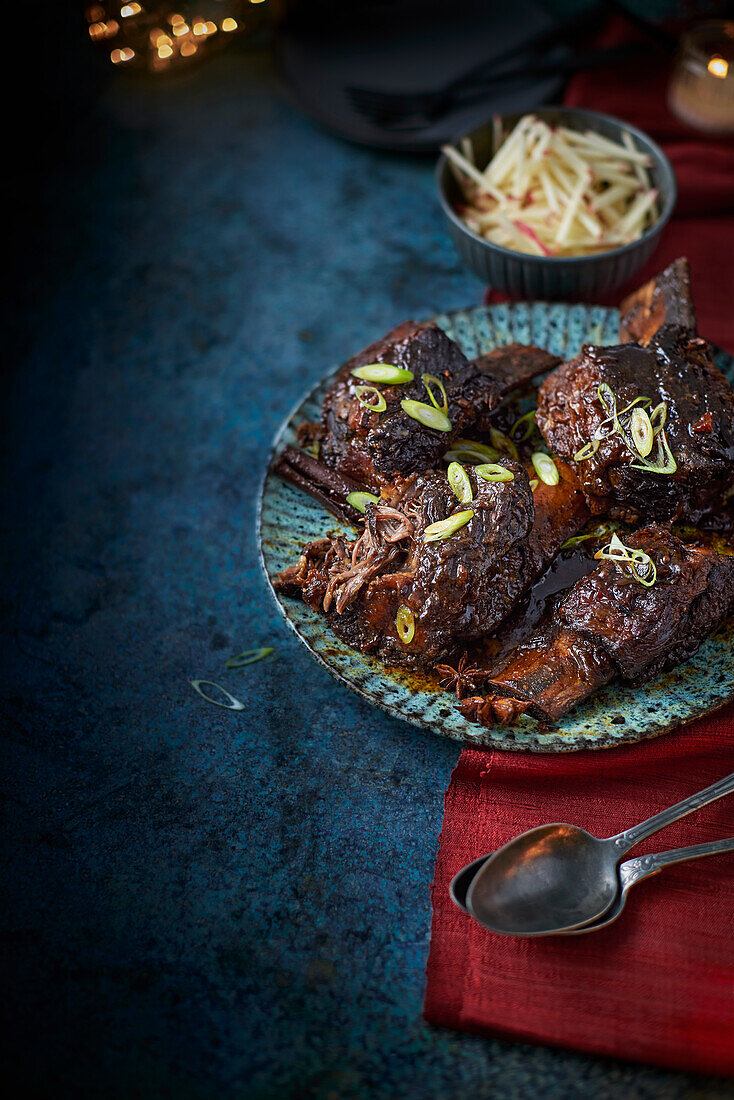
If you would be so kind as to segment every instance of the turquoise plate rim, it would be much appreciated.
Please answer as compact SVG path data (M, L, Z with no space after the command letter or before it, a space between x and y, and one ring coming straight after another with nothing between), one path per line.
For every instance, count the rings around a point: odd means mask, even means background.
M545 732L534 719L523 718L516 727L482 727L468 721L458 710L455 698L413 675L390 667L341 643L319 615L298 600L275 592L270 578L293 559L294 552L307 541L342 525L310 498L271 473L272 457L294 437L296 424L314 415L324 390L338 370L338 366L320 379L289 413L276 434L257 502L257 540L262 567L273 598L284 619L318 664L362 698L396 718L468 745L512 751L568 752L611 748L656 737L711 713L734 698L734 655L732 623L726 624L706 640L694 658L642 688L610 684ZM507 342L536 343L566 357L576 354L584 341L615 343L619 311L610 307L576 304L519 302L455 310L432 317L472 357ZM734 358L717 348L716 363L731 380L734 375ZM277 517L285 513L289 516L287 530Z

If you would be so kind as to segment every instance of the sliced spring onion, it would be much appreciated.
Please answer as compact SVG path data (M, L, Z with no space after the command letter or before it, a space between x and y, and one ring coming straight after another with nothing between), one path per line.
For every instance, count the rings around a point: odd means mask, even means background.
M491 443L499 453L508 455L512 459L517 460L519 456L517 448L510 438L507 435L495 428L490 428L489 432Z
M573 548L588 540L599 538L616 530L618 526L614 523L602 523L590 532L570 538L562 544L561 549Z
M454 461L450 463L447 472L447 477L453 491L457 499L461 503L470 503L473 499L473 492L470 480L463 466L459 463Z
M550 456L541 452L536 452L531 455L531 460L539 479L546 485L553 486L559 484L559 473L555 463Z
M476 441L465 439L457 439L444 457L444 460L466 462L470 464L477 464L496 461L499 455L495 449Z
M539 484L539 479L530 479L529 486L533 493L537 488Z
M607 383L600 383L597 389L597 395L600 402L607 411L611 413L612 409L616 409L616 397Z
M225 668L230 669L237 669L261 660L269 656L275 652L274 647L262 647L257 649L246 650L228 659L225 663Z
M670 475L677 471L677 462L671 451L664 429L667 416L667 403L661 402L648 414L646 410L653 403L646 397L637 397L619 412L616 397L607 383L601 383L597 390L599 401L610 414L602 421L594 434L595 439L602 439L616 431L635 459L642 458L641 462L630 461L630 467L647 472ZM650 458L655 442L657 446L654 457ZM621 418L628 415L627 419L623 425Z
M199 695L207 701L214 705L227 709L238 711L245 710L244 704L239 701L218 683L206 680L191 680L190 684ZM202 689L202 685L206 685L217 689L229 702L213 698Z
M620 410L617 409L617 397L606 383L601 383L596 391L600 402L610 414L601 423L595 433L595 438L603 438L615 431L622 434L620 418L639 405L642 409L651 404L651 400L646 397L638 396Z
M619 418L638 406L643 409L651 405L652 403L651 399L643 396L638 396L621 409L618 413Z
M448 410L448 399L444 385L440 379L434 375L429 373L424 373L422 376L422 381L430 400L434 407L447 414ZM436 386L440 392L442 400L440 405L430 386L432 385Z
M517 442L525 442L530 436L535 428L535 416L536 410L533 409L516 420L510 429L509 436Z
M406 605L401 605L398 610L395 622L398 635L403 644L409 644L413 639L415 632L415 622L412 610Z
M667 406L666 402L660 402L655 408L651 410L649 417L656 435L664 428L667 417Z
M632 574L637 581L647 587L651 587L655 585L657 578L656 566L654 562L648 555L641 552L635 552L634 558L631 568Z
M504 466L494 463L488 463L475 467L475 474L479 477L489 482L508 482L514 480L514 474Z
M388 407L385 398L375 386L372 385L356 386L354 393L357 399L361 405L370 411L379 413L383 411ZM373 398L375 394L377 398L376 402Z
M644 463L630 463L631 468L639 469L648 472L670 475L677 471L677 462L670 449L665 431L661 430L655 437L657 444L657 448L654 460L644 459Z
M380 498L367 492L360 491L356 491L349 494L346 499L349 504L362 514L366 513L366 506L370 503L378 503Z
M579 462L587 460L595 454L599 448L601 440L595 439L585 445L578 451L574 455L574 461Z
M634 444L640 456L644 458L648 456L653 448L654 433L650 418L644 409L637 407L632 412L629 428Z
M614 561L627 569L631 576L637 581L646 587L650 587L654 585L657 579L656 566L651 557L642 551L629 548L619 538L615 532L611 538L609 544L595 553L594 558Z
M408 416L429 428L444 432L450 432L452 428L451 422L444 412L434 406L410 399L402 399L401 404L402 409Z
M413 380L414 376L412 371L398 367L393 364L377 363L364 365L353 369L350 373L355 377L370 382L380 382L388 384L402 384Z
M474 511L471 508L457 513L445 519L432 524L426 527L424 531L424 542L427 543L447 539L449 538L460 529L470 522L474 515Z

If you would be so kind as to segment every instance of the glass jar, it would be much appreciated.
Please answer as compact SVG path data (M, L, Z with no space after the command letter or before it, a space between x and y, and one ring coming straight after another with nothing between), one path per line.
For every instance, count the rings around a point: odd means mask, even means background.
M697 25L682 37L675 67L668 89L668 106L681 121L699 130L715 133L734 133L734 21L719 20Z

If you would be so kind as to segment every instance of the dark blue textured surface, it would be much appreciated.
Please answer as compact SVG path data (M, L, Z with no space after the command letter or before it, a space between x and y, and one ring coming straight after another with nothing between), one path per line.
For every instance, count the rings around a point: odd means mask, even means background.
M668 1097L729 1095L728 1087L649 1069L432 1030L420 1018L430 918L429 890L446 788L458 747L389 718L336 685L285 628L260 575L255 543L254 500L270 438L295 400L329 367L406 316L424 316L476 301L481 287L462 270L439 224L430 165L350 147L312 127L282 99L265 56L230 51L182 82L151 84L116 79L69 139L62 161L44 183L44 209L28 247L27 320L16 347L3 492L10 530L3 622L7 635L5 889L7 1036L21 1095L206 1098L535 1096ZM209 707L187 685L191 677L218 679L248 704L240 715ZM276 658L237 672L224 672L225 658L258 643L276 645Z

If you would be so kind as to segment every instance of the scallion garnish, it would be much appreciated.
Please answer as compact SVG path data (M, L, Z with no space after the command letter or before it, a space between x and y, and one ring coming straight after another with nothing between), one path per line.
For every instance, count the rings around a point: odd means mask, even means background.
M622 409L618 411L616 396L607 383L601 383L597 388L598 400L608 415L601 422L595 431L593 440L574 455L576 462L595 454L600 441L615 433L620 437L634 459L643 461L630 461L630 467L650 473L673 474L677 469L677 463L671 451L664 429L667 416L667 404L663 401L648 413L646 409L653 404L648 397L636 397ZM593 443L598 445L590 451ZM656 446L654 456L649 458Z
M488 463L475 467L475 474L479 477L489 482L508 482L514 480L514 474L504 466L494 463Z
M559 484L559 473L555 463L550 456L542 452L536 452L531 455L532 464L540 480L545 484L549 486L553 486Z
M351 492L347 497L347 502L359 512L365 515L366 507L369 503L379 503L379 497L367 492L359 491Z
M562 544L561 549L573 548L588 540L602 537L616 530L618 525L614 523L602 523L590 532L570 538Z
M387 407L387 403L384 397L374 385L356 386L354 393L357 399L361 405L370 411L378 413L384 411ZM377 401L373 400L376 395Z
M504 454L515 460L519 458L517 448L510 438L504 433L495 428L490 427L489 432L491 442L494 447L499 453Z
M470 480L463 466L457 462L452 462L449 466L447 472L447 477L453 491L457 499L461 503L470 503L473 499L473 492Z
M654 460L645 459L644 464L638 463L630 463L631 468L639 469L645 472L659 473L669 475L677 472L677 463L670 449L665 431L662 430L654 436L657 446Z
M460 529L470 522L474 515L474 511L471 508L457 513L445 519L432 524L426 527L424 531L424 542L428 543L449 538Z
M586 444L578 451L574 455L574 461L579 462L587 460L593 456L598 450L601 442L597 439L595 439Z
M451 422L444 412L432 405L410 399L402 399L401 404L402 409L408 416L429 428L444 432L450 432L452 428Z
M415 620L412 610L406 605L401 605L398 610L395 622L398 635L403 644L409 644L413 639L415 632Z
M655 408L651 410L649 417L656 435L664 428L667 417L667 404L661 401Z
M261 648L246 650L228 659L225 663L226 669L237 669L261 660L269 656L275 652L274 647L261 647Z
M594 556L596 559L611 560L627 569L633 579L647 587L653 586L657 581L656 565L650 556L642 551L627 547L614 532L608 545L596 552Z
M539 479L530 479L529 486L533 493L537 488L539 484Z
M617 398L607 383L602 383L598 386L597 393L598 398L602 406L610 413L600 424L595 433L595 438L602 439L616 431L622 435L622 429L620 418L638 405L643 408L651 404L651 399L644 397L637 397L630 402L621 410L617 410Z
M455 441L450 450L444 456L444 460L465 462L471 464L478 464L497 461L499 454L495 449L479 442L462 438Z
M432 374L425 372L422 376L422 382L434 407L446 414L448 413L448 397L443 383L439 378ZM442 400L441 404L439 404L430 386L435 385L439 389Z
M648 456L653 448L654 432L650 418L644 409L637 407L632 412L629 428L635 446L640 456L644 458Z
M402 384L413 380L414 376L412 371L398 367L393 364L378 363L369 364L352 369L351 374L356 377L369 382L379 382L389 384Z
M201 697L212 704L223 708L237 711L244 710L244 705L219 684L215 682L204 680L191 680L190 684ZM202 685L207 685L217 689L229 702L213 698L202 690Z
M509 436L517 442L521 443L527 441L536 428L535 419L536 410L533 409L516 420L510 429Z

